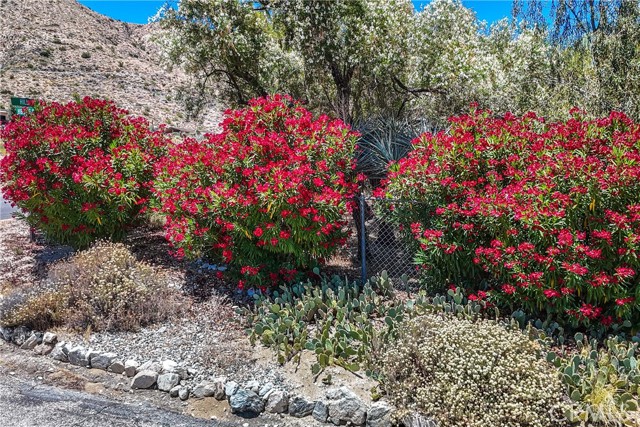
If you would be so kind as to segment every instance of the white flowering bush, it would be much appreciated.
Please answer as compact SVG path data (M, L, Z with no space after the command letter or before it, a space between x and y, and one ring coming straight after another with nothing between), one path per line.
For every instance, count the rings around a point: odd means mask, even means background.
M387 393L399 407L409 410L416 410L435 419L441 427L545 427L565 425L564 417L563 388L556 371L541 357L542 350L539 344L518 330L512 331L497 323L485 320L471 321L457 318L426 315L408 322L399 340L387 350L383 362L384 387Z
M323 2L308 0L257 1L229 0L180 0L177 9L164 9L156 16L165 32L159 40L164 56L169 62L183 66L196 77L202 90L222 88L225 99L241 104L253 97L276 93L287 93L325 112L331 112L348 122L377 111L400 108L406 96L395 86L394 79L404 82L408 53L408 41L413 29L413 7L410 0L335 0Z

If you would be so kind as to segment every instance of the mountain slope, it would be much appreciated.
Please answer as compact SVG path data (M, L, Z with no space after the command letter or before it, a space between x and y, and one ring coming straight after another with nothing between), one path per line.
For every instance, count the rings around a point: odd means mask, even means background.
M134 113L147 116L155 125L162 122L189 129L211 130L220 117L216 106L207 109L199 121L189 120L181 102L177 100L177 89L188 82L186 76L178 70L167 71L160 63L158 51L152 39L158 30L154 25L139 25L120 22L94 12L74 0L0 0L0 109L9 107L9 97L15 95L61 101L71 100L74 95L108 98Z

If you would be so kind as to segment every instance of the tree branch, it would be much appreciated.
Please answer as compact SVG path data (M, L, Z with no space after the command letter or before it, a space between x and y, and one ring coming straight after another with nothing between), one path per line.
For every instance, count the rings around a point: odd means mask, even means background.
M392 81L402 90L415 96L417 96L420 94L426 93L444 95L447 93L444 90L436 88L413 88L409 87L400 81L397 77L393 76Z

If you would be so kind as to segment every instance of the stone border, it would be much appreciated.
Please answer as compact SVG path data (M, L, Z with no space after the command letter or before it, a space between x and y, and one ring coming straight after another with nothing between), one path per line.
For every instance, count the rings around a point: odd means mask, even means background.
M258 381L249 381L241 385L224 377L202 382L191 389L185 382L197 372L171 360L146 362L141 365L134 360L127 360L114 353L99 353L80 345L74 346L63 341L59 343L56 333L31 331L23 327L13 329L0 327L0 338L25 350L30 350L39 355L48 356L55 360L77 366L103 370L131 378L131 389L155 389L168 393L172 397L185 401L191 396L196 398L213 397L218 401L227 399L232 413L242 417L254 417L263 412L274 414L287 414L295 418L312 417L318 422L345 425L376 427L391 427L394 423L395 408L385 401L374 402L369 407L347 387L343 387L328 389L323 400L312 400L300 395L290 395L287 391L277 388L271 383L262 384ZM407 427L438 427L435 422L414 412L404 415L399 422Z

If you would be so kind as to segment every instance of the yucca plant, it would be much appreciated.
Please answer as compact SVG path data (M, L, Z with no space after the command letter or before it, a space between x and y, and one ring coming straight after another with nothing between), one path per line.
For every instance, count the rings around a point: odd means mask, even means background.
M412 140L425 132L435 132L436 128L425 120L413 120L400 118L379 116L367 119L355 124L355 128L360 134L356 154L356 164L357 172L365 175L371 189L376 189L386 177L388 169L390 163L398 161L408 155L412 148ZM381 219L379 233L379 240L387 244L394 244L395 238L392 225ZM360 208L358 204L353 213L357 231L358 243L358 259L361 259L361 223ZM372 209L367 206L366 211L371 213ZM366 253L368 259L371 253ZM364 245L369 248L368 244Z
M386 176L389 163L402 159L411 151L411 141L425 131L435 131L434 127L424 120L414 120L383 117L374 117L357 123L355 127L361 135L358 142L357 159L357 171L365 175L373 188L377 187Z

